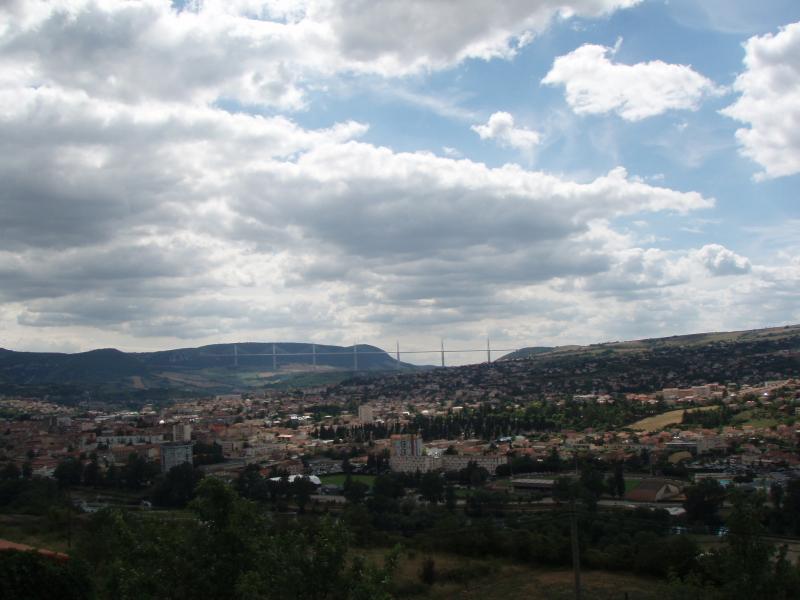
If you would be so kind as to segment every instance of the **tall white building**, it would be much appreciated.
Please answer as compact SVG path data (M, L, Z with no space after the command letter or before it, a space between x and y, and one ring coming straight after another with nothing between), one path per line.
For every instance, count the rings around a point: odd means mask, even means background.
M367 404L363 404L358 407L358 418L361 423L372 423L374 418L372 405Z
M416 457L424 455L424 447L422 437L418 434L396 434L391 436L391 456L396 457L408 457L412 456Z
M164 474L174 467L186 463L193 464L192 448L193 442L182 442L176 441L162 444L160 448L161 454L161 470Z
M173 441L180 442L187 442L191 441L192 426L187 423L178 423L173 426L172 430L173 432Z

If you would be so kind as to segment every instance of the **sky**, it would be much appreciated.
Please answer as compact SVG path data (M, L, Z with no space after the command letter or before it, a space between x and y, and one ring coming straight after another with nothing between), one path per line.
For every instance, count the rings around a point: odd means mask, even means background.
M297 341L419 350L446 348L511 348L597 342L800 323L800 4L795 0L281 0L0 0L0 348L72 352L104 347L143 351L223 342ZM450 363L478 361L483 355L453 354Z

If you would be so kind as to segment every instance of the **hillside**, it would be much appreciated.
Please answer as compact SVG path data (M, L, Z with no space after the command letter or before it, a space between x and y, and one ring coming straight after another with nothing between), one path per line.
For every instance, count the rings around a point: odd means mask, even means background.
M432 370L401 363L399 372L394 357L373 346L344 347L291 343L258 343L222 344L145 353L125 353L111 348L75 354L16 352L0 349L0 394L47 395L59 401L75 401L89 393L91 397L125 401L168 399L179 393L208 394L272 387L330 386L328 396L368 399L377 396L404 398L411 396L462 399L530 399L596 392L647 392L672 387L714 382L758 383L765 380L800 377L800 326L734 332L720 332L580 346L528 349L508 355L492 363ZM350 378L357 359L359 377Z
M712 382L756 385L765 381L800 377L800 326L787 327L739 332L702 334L584 346L562 347L520 358L510 355L493 363L441 369L411 374L387 374L364 383L356 379L344 382L329 392L334 397L370 397L403 398L412 397L431 400L452 399L462 402L493 399L520 402L551 397L568 397L573 394L642 392L655 392L667 387L681 387Z
M22 385L35 385L49 383L67 383L102 384L110 381L147 375L147 367L134 356L114 349L100 349L77 354L18 352L3 350L0 354L0 382L11 382Z
M800 324L781 327L727 332L711 332L627 341L618 341L581 346L575 345L556 347L531 347L521 349L504 356L498 360L517 360L545 354L549 357L586 356L608 356L616 354L626 354L659 351L680 348L685 349L700 348L707 346L783 340L800 336Z
M299 343L269 343L216 344L200 347L141 353L127 353L112 349L95 350L77 354L21 352L0 349L0 386L8 392L22 393L25 388L57 385L91 389L142 390L158 388L194 390L210 392L250 389L254 387L295 380L304 376L314 381L314 376L322 382L342 379L358 363L358 372L377 372L397 368L396 360L379 348L367 345L345 347ZM412 369L412 365L401 363L401 369Z

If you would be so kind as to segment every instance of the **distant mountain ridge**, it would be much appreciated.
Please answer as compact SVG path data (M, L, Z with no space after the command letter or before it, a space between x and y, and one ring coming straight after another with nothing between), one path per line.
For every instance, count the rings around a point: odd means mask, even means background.
M712 332L677 335L659 338L650 338L635 340L606 342L583 346L577 345L550 347L535 347L523 348L503 356L499 360L517 360L536 357L547 358L594 355L623 354L674 348L688 348L721 343L754 342L781 339L800 335L800 325L787 325L778 327L724 332Z
M335 384L347 380L357 364L359 376L368 375L376 382L384 378L390 388L398 381L394 374L413 373L399 388L410 394L436 383L457 392L467 379L472 387L494 384L491 375L505 372L510 388L523 387L530 390L574 389L583 392L594 389L627 390L655 389L659 386L701 381L751 381L800 376L800 325L755 330L706 333L579 346L535 347L519 350L489 363L435 370L396 361L394 357L373 345L350 347L304 343L245 342L150 352L128 353L113 349L99 349L77 354L18 352L0 348L0 393L68 398L71 403L86 397L147 400L159 396L166 400L180 392L191 395L236 392L275 386L282 388Z
M291 342L275 343L243 342L245 343L216 344L193 348L186 348L135 354L146 364L151 367L214 368L223 365L231 366L269 368L273 367L273 357L278 366L291 364L313 366L315 359L317 365L342 369L377 370L396 368L396 360L383 350L374 346L362 344L348 347Z
M18 352L0 348L0 383L21 386L56 384L68 384L82 386L117 386L142 389L157 387L206 389L221 388L229 389L255 387L259 379L266 380L285 372L344 371L373 371L394 370L398 368L397 360L378 347L363 344L349 347L303 343L244 342L150 352L129 353L114 349L100 349L74 354L58 353ZM413 365L401 362L399 369L415 369Z

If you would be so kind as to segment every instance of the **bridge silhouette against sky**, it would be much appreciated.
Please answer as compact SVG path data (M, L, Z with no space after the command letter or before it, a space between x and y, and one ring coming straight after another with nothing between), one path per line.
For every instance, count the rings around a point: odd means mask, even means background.
M440 367L446 367L446 356L452 354L484 354L486 363L491 363L493 359L493 354L515 352L521 348L492 348L491 341L487 339L485 348L469 348L447 349L443 339L438 349L421 350L423 349L402 350L398 341L393 354L383 350L371 350L378 347L365 344L353 344L351 352L341 351L331 351L317 348L318 344L310 343L311 350L304 352L289 352L281 351L278 343L271 343L271 352L244 352L239 350L239 344L233 344L233 352L229 354L210 354L204 355L231 359L234 366L239 366L239 359L247 357L271 357L273 370L277 371L280 359L285 359L293 357L311 357L311 363L313 367L317 367L317 358L325 356L335 356L340 358L348 354L352 357L353 372L359 370L359 356L384 355L394 358L395 368L399 370L403 364L401 356L436 355L440 356ZM326 348L331 345L318 345Z

